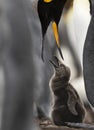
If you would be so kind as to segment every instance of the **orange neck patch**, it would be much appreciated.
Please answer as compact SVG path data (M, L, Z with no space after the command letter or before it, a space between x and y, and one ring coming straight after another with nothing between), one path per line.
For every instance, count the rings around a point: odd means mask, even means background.
M42 0L46 3L49 3L53 1L54 0Z

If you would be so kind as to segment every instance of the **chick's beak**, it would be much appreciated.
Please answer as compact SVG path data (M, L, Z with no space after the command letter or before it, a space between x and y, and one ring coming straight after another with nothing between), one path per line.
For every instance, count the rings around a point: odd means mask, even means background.
M59 67L51 60L49 60L49 61L53 66L55 69Z
M61 63L61 61L56 57L58 56L53 56L53 60L49 60L52 65L53 65L55 69L59 67Z
M60 43L59 38L58 27L55 21L52 22L52 27L55 39L58 49L62 59L64 60L61 49L60 48Z

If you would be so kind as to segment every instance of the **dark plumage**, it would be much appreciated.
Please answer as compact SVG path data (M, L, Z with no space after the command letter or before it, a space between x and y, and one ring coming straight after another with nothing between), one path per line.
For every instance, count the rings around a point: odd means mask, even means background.
M65 4L66 0L52 0L52 1L48 3L44 2L44 0L39 0L38 3L38 12L42 28L42 32L43 36L43 38L51 21L55 21L57 25L58 25L62 12L63 9Z
M55 71L54 75L51 80L51 87L54 97L53 96L54 100L54 103L52 112L52 116L53 122L57 125L64 125L65 122L82 122L84 118L85 114L84 106L83 105L78 94L71 84L69 83L70 75L70 69L62 63L55 57L55 62L51 61L51 62L53 65L55 69Z
M87 97L92 106L94 107L94 0L89 0L90 2L90 11L92 15L91 14L91 18L90 23L88 28L86 37L84 46L83 55L83 70L84 78L85 86Z

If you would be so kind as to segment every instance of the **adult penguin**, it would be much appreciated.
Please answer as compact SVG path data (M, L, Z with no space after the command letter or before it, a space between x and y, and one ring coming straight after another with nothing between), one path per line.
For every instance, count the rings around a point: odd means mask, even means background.
M93 107L94 107L94 0L89 0L90 4L90 7L91 19L87 34L84 47L83 58L83 66L84 78L86 91L88 99Z
M43 41L48 27L51 22L52 22L52 26L56 42L58 49L63 60L63 56L61 52L59 40L58 31L58 26L62 13L64 7L67 1L68 0L39 0L38 3L38 13L41 24L42 29L42 33ZM42 42L42 60L43 58L43 46L44 44L42 40Z
M4 130L25 130L38 129L36 128L34 129L33 116L34 86L35 77L34 56L33 50L34 38L33 39L35 32L34 34L33 28L29 27L29 23L30 21L32 23L31 26L33 26L34 25L30 18L34 17L34 16L32 7L29 1L20 0L0 0L0 14L1 12L0 21L0 45L3 45L3 52L4 56L3 65L5 86L4 87L4 96L2 114L1 125L1 129ZM0 104L0 108L1 110L1 106ZM29 18L29 22L28 22L28 20Z

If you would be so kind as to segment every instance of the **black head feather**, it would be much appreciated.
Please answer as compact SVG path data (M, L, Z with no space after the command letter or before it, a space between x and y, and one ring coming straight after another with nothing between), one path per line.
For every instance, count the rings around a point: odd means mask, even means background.
M45 36L47 29L51 21L55 21L58 26L58 22L59 23L62 12L63 9L66 2L66 0L53 0L49 3L45 3L44 0L39 0L38 3L38 13L42 28L42 32L43 38Z

